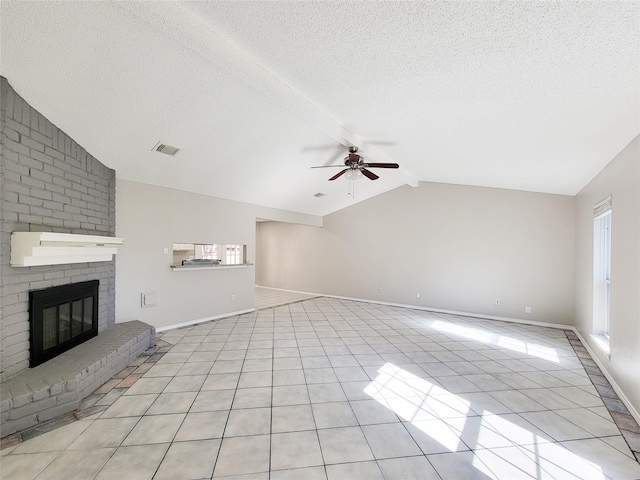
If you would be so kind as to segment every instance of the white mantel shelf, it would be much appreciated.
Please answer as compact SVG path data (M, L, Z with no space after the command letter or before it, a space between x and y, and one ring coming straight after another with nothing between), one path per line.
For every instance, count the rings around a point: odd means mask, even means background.
M248 264L232 265L205 266L194 266L190 267L180 266L171 266L172 271L177 272L191 271L212 270L233 269L246 268L255 264L251 263L246 263Z
M11 257L10 266L15 267L23 267L107 261L113 260L113 255L117 253L117 249L123 245L123 239L115 237L61 233L47 232L12 232L11 237Z

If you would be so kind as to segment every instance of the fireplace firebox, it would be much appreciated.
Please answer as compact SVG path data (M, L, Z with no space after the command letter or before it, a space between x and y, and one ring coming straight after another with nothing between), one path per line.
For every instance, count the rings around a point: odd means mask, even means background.
M30 368L35 367L88 340L98 334L98 302L99 280L89 281L53 287L41 290L31 291L29 295L30 341Z

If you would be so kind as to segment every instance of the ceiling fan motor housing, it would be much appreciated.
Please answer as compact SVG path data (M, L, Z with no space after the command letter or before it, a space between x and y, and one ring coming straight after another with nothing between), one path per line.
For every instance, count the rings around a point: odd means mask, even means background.
M363 164L362 157L354 153L351 153L346 157L344 162L346 166L350 166L353 168L354 165L359 165Z

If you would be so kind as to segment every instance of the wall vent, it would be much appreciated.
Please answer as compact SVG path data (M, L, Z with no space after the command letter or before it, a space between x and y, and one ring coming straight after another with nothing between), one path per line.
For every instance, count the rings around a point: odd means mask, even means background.
M173 156L177 154L178 153L180 149L179 148L164 144L159 142L160 143L156 144L152 150L155 151L169 155Z
M317 198L325 196L326 194L319 192L315 194L314 197L319 197Z

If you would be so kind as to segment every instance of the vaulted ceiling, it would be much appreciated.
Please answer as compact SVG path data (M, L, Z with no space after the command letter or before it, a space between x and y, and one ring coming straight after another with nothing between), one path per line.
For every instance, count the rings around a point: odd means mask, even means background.
M122 178L256 204L321 216L405 184L416 186L420 180L574 195L640 132L639 81L640 10L638 2L368 2L353 1L54 2L1 1L1 73L26 100ZM310 169L312 165L341 164L347 145L359 145L367 161L400 163L400 170L377 170L380 180L357 180L352 198L347 180L327 181L338 169ZM159 141L182 149L172 157L151 150Z

